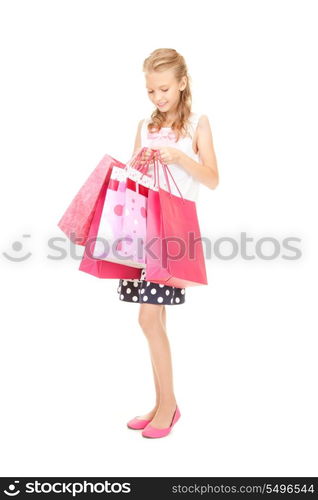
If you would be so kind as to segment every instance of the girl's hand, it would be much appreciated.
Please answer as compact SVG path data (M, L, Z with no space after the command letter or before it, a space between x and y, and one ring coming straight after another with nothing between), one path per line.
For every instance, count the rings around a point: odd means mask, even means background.
M150 148L145 148L141 154L141 150L144 148L139 148L134 154L130 161L130 165L135 166L137 161L138 165L143 165L147 162L148 162L151 156L154 155L155 152ZM138 160L136 160L137 156L139 157Z
M158 148L159 153L161 154L157 156L162 159L163 163L167 164L171 164L175 163L175 164L179 163L180 159L180 155L181 151L178 149L170 147L160 147L162 148Z
M142 153L140 158L139 163L143 165L149 160L152 155L154 155L154 151L150 148L146 148Z

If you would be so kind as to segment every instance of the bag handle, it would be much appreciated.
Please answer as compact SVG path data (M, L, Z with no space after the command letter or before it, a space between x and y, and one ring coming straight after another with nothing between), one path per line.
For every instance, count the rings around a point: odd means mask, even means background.
M146 171L142 173L140 180L142 179L143 175L148 172L150 163L153 161L154 165L154 184L156 187L158 179L158 185L160 189L160 185L159 164L163 169L170 196L172 196L170 185L167 173L168 172L174 183L178 191L183 202L185 201L179 188L167 164L163 161L159 150L157 149L142 147L137 154L133 156L130 166L138 171L142 172L146 167ZM143 153L146 149L150 149L152 152L148 160L145 161L144 165L138 165L138 161L139 161ZM139 190L139 182L138 184L138 192ZM137 167L135 166L137 163Z
M158 177L158 185L160 189L159 163L159 161L163 169L168 188L170 194L170 198L172 195L169 180L167 175L167 171L172 179L178 191L183 202L184 203L185 201L175 180L168 166L162 159L159 150L157 150L157 154L154 158L155 184L156 186L156 181Z
M128 165L132 166L139 160L141 155L145 148L143 146L142 148L138 150L134 153L133 154L130 158L126 163L126 165Z
M146 169L145 173L147 173L148 172L150 163L152 162L156 151L155 149L144 147L142 147L137 153L137 154L133 156L131 160L128 164L129 165L133 168L141 172ZM147 149L150 149L152 152L149 158L145 162L144 164L139 164L139 160L140 160L143 154Z
M127 163L126 168L127 170L127 165L139 172L142 173L142 174L138 183L136 180L136 190L138 194L139 192L139 183L142 179L144 175L148 173L150 164L153 160L156 153L156 150L152 148L142 147L137 153L133 155L132 159L128 162ZM144 164L139 164L139 161L143 154L147 149L150 149L151 151L150 157L146 160L145 160Z

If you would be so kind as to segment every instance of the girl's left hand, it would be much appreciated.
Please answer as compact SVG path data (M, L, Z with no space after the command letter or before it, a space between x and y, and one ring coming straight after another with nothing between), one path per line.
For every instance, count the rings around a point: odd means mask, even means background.
M178 163L180 159L180 154L182 152L178 149L170 147L160 147L162 148L157 148L160 154L159 158L161 158L164 163L169 164Z

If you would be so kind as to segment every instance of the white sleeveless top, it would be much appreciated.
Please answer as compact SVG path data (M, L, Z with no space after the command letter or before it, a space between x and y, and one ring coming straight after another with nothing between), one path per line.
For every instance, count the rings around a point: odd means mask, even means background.
M172 147L180 150L200 164L199 155L195 153L192 146L193 138L199 119L201 115L198 113L191 113L188 124L189 124L188 133L187 137L181 137L177 142L175 132L169 127L162 127L159 132L149 132L147 126L151 119L150 117L144 119L141 129L141 147L147 147L155 149L162 147ZM191 175L179 164L168 164L168 167L183 197L191 200L197 202L198 198L200 182ZM168 190L164 173L162 168L159 168L159 179L161 188ZM171 193L180 197L180 195L168 172L168 177ZM153 164L150 164L148 174L153 176Z

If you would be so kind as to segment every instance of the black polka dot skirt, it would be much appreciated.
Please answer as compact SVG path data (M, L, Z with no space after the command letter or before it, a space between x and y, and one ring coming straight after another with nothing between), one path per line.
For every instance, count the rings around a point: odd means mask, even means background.
M144 279L146 274L144 268L142 270L140 279L128 280L120 279L117 290L120 300L128 302L170 305L175 305L185 303L185 289L151 282Z

